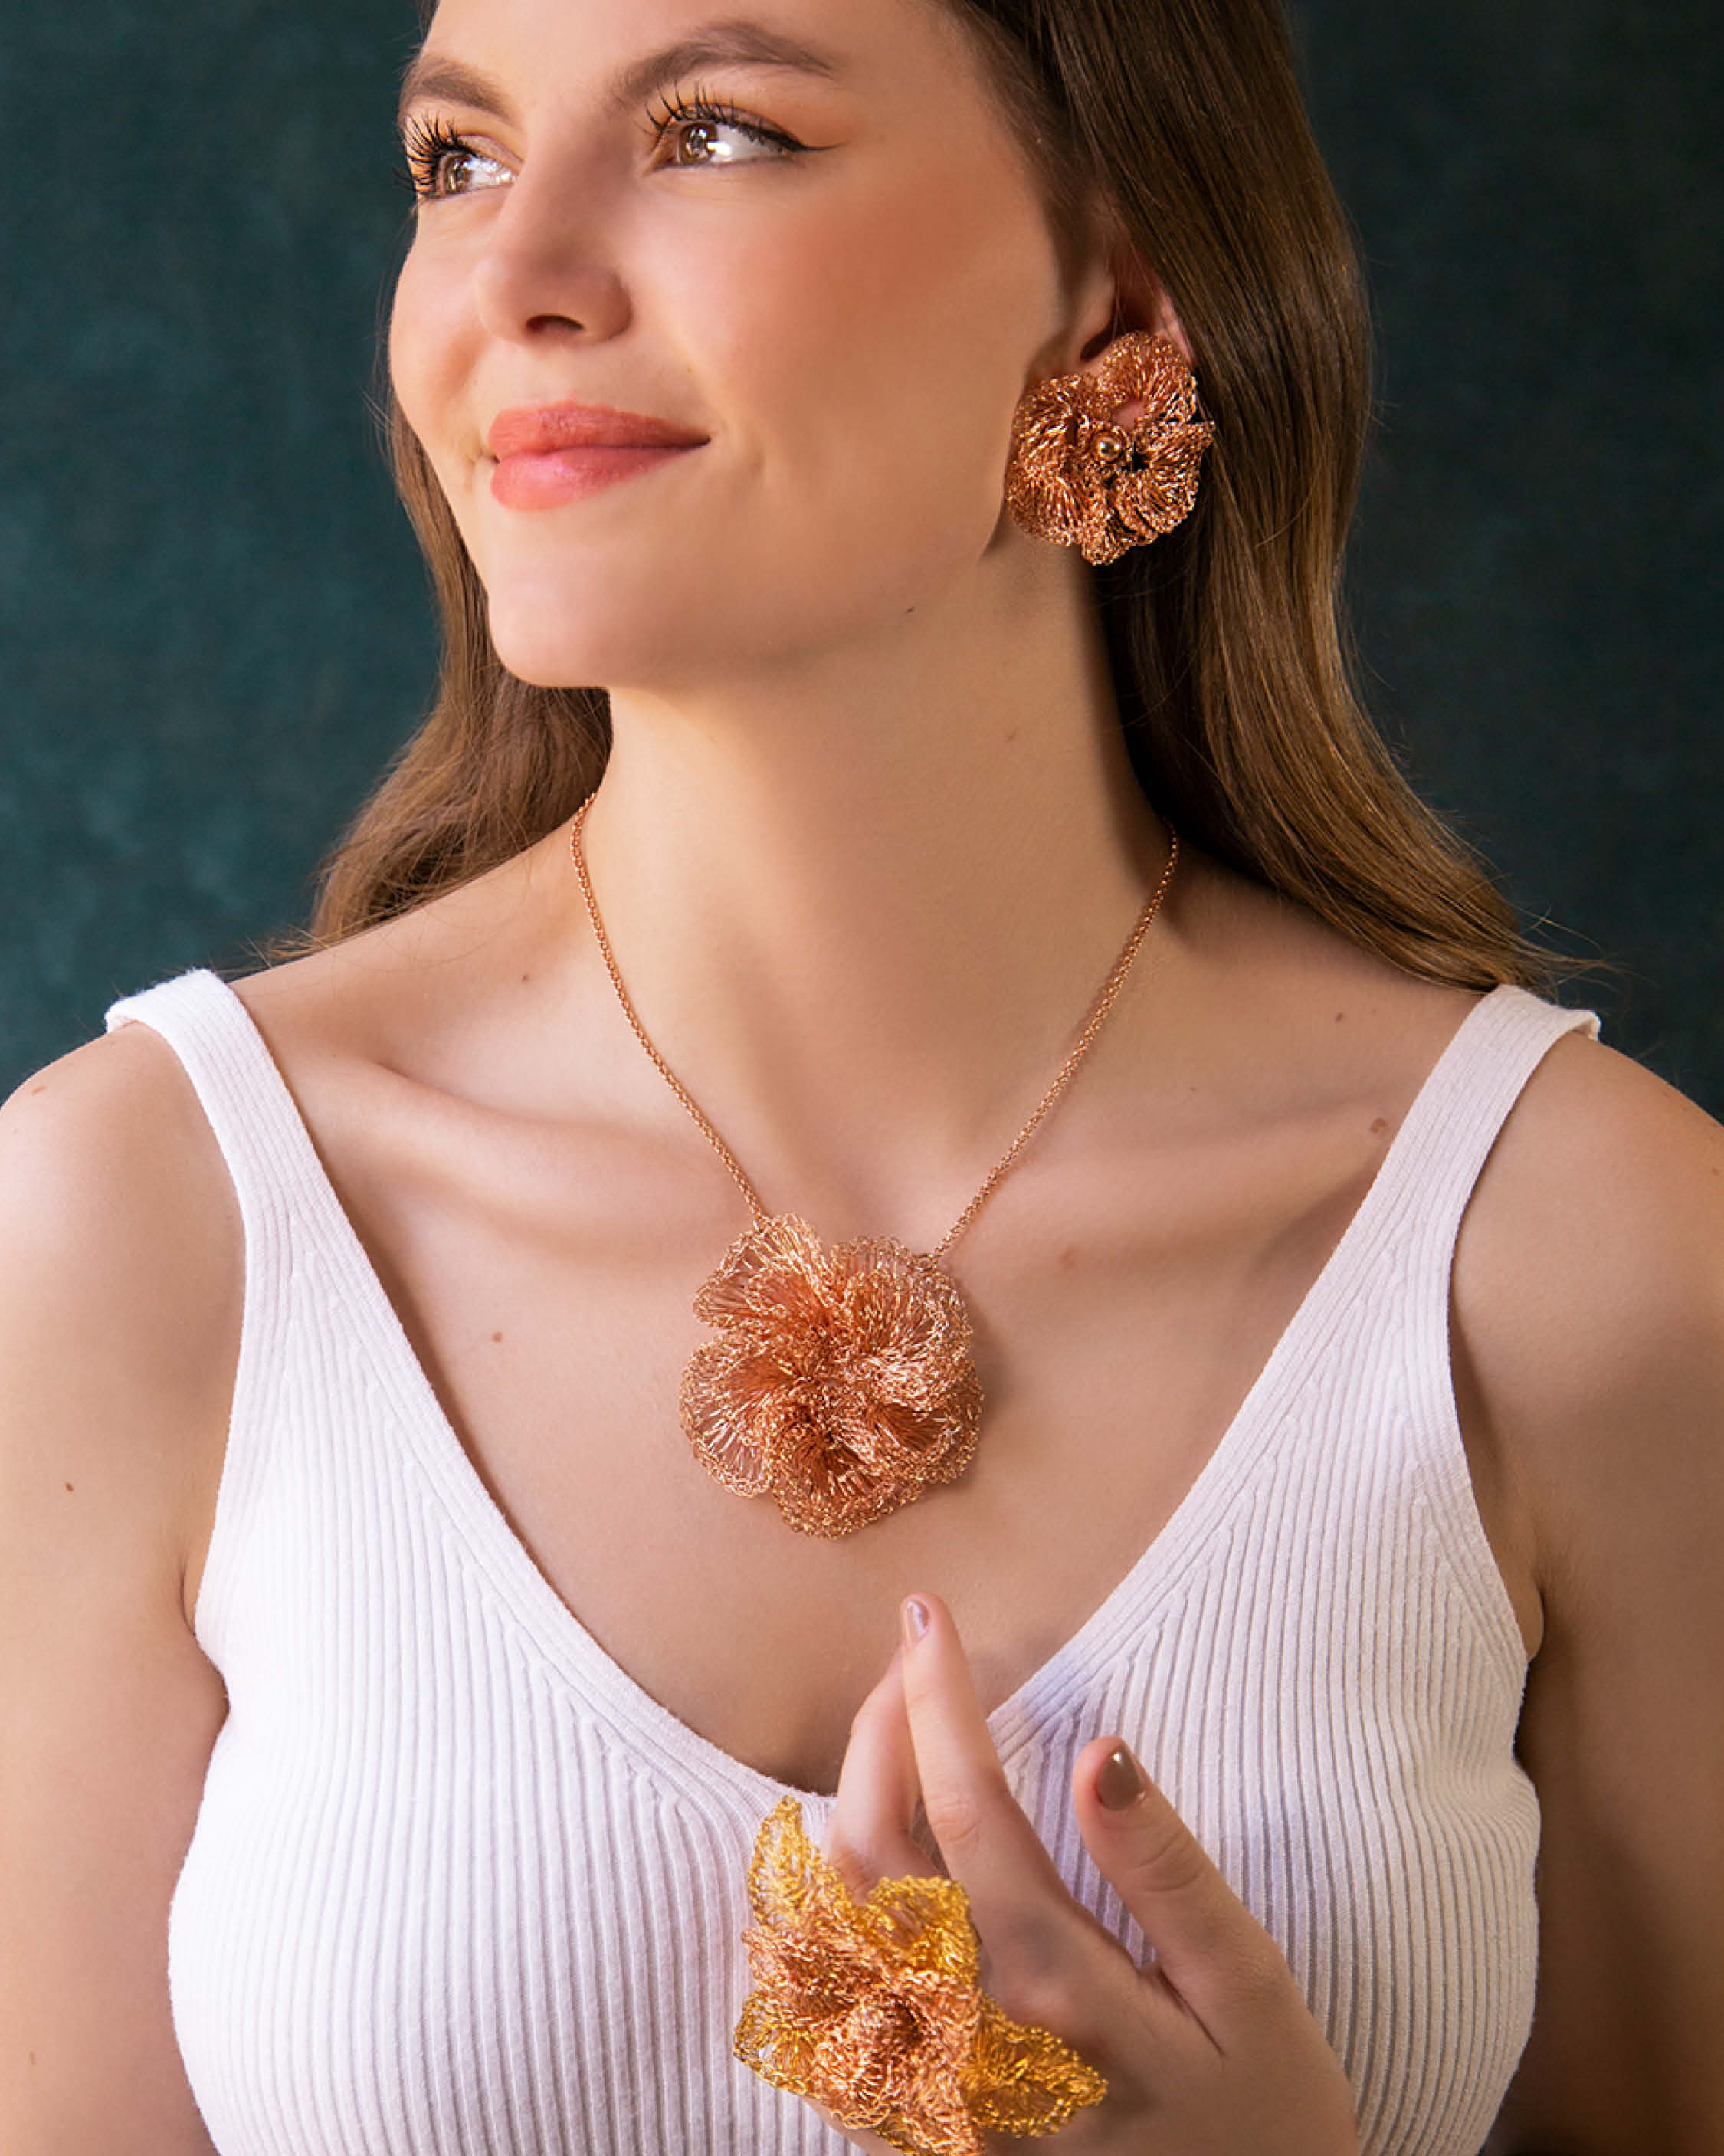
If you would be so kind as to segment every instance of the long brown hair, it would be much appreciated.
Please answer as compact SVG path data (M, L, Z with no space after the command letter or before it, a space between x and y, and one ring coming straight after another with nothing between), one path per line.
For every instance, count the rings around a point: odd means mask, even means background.
M1056 225L1099 192L1127 243L1165 286L1189 337L1207 415L1217 426L1196 512L1177 532L1093 573L1127 747L1145 793L1183 834L1238 871L1304 904L1352 941L1424 978L1462 987L1543 983L1548 970L1475 858L1414 794L1352 691L1339 613L1339 578L1370 418L1368 318L1351 234L1302 110L1285 26L1275 0L944 0L972 32L1014 116L1029 124ZM443 669L436 706L327 863L311 932L330 942L399 913L493 867L567 819L601 778L611 741L608 699L599 689L541 690L510 675L491 645L484 592L418 442L393 409L390 440L398 486L430 564L444 622Z

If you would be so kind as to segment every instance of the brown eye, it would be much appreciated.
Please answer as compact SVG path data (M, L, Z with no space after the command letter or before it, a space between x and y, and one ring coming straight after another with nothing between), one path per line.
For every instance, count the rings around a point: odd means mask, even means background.
M687 169L757 162L785 157L802 151L806 146L782 131L747 117L730 106L702 96L664 108L654 118L659 139L672 145L666 163Z
M509 183L511 176L500 162L469 148L447 154L441 166L442 192L449 194L467 193Z
M674 162L680 163L697 163L704 161L713 147L717 131L710 123L703 122L684 128L679 131Z
M506 187L509 184L509 171L494 157L481 157L477 150L467 149L449 163L449 194L475 194L482 187Z
M749 162L751 148L757 154L763 147L767 155L783 154L762 132L735 123L702 119L678 129L676 149L673 162L684 166Z
M512 177L505 165L480 151L442 124L417 121L408 128L404 146L409 179L416 198L421 204L508 184Z

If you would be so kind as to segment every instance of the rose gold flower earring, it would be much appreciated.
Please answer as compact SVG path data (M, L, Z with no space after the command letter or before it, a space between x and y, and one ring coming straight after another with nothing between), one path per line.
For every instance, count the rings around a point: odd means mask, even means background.
M1195 501L1201 459L1216 431L1210 423L1196 419L1197 382L1178 346L1167 336L1132 331L1110 346L1097 372L1056 375L1024 395L1014 416L1004 499L1016 522L1030 535L1079 548L1090 564L1105 564L1173 529L1189 515ZM1143 413L1127 426L1117 413L1133 400L1142 400Z

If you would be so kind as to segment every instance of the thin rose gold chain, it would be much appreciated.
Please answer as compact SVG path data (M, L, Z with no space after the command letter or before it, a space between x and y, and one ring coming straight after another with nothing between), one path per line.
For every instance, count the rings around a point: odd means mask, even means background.
M1169 826L1169 855L1161 877L1095 1004L1082 1032L1062 1068L1015 1141L953 1228L930 1255L937 1259L969 1227L1068 1084L1090 1048L1123 985L1129 969L1158 911L1173 875L1180 851L1178 834Z
M1171 884L1179 856L1179 839L1169 827L1169 856L1161 877L1094 1004L1079 1038L1052 1084L1012 1145L954 1226L929 1255L937 1260L968 1229L1065 1088L1099 1034ZM571 850L595 937L623 1011L641 1045L719 1155L747 1202L757 1226L772 1217L733 1152L650 1040L626 990L598 908L582 846L582 829L594 796L589 795L576 814L571 830Z
M734 1154L650 1040L626 990L597 906L581 843L582 829L594 796L589 795L576 814L571 833L572 852L596 938L628 1020L649 1057L717 1152L746 1199L757 1224L772 1217Z

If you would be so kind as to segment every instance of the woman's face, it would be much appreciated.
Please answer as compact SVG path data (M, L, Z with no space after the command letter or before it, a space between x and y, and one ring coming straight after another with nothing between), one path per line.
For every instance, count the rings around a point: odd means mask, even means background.
M427 452L490 597L493 636L505 665L531 682L666 689L799 660L880 629L976 570L990 547L1018 544L1000 506L1012 410L1028 381L1070 362L1108 311L1095 278L1080 322L1020 134L952 18L932 0L760 0L750 21L713 18L711 0L442 0L409 88L406 126L422 203L392 322L392 373L403 413ZM570 405L659 420L687 446L640 445L642 429Z

